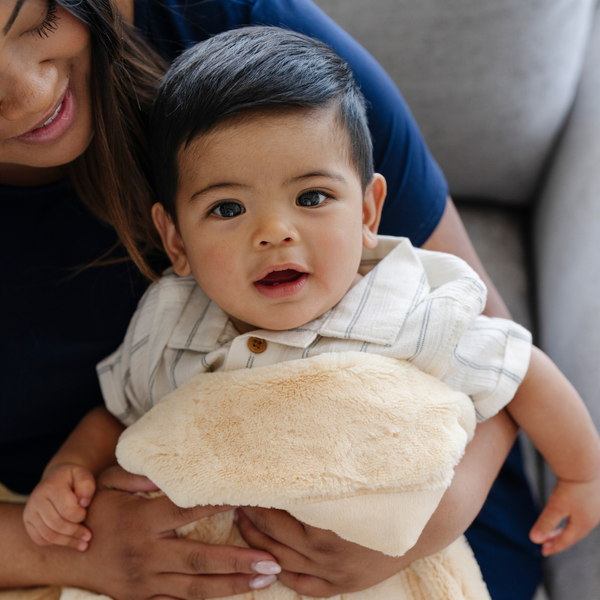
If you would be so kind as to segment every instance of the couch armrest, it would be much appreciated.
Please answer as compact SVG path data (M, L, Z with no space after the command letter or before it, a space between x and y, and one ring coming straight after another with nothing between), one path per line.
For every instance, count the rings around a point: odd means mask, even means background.
M600 12L597 11L582 78L572 113L551 164L534 217L534 234L539 306L539 329L541 346L554 360L579 391L588 406L596 425L600 426L600 130ZM570 600L574 598L597 598L600 587L600 529L568 551L548 561L548 586L552 600Z

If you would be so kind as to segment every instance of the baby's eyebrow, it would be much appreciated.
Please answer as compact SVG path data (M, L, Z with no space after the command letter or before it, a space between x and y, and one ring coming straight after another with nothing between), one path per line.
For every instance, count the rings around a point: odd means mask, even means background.
M251 188L248 185L235 182L221 182L209 185L202 189L197 191L191 196L189 201L191 202L206 194L207 193L216 189L223 189L221 188L247 190Z
M286 183L295 183L304 179L315 178L319 177L326 178L341 182L346 184L346 180L341 174L334 172L325 170L323 171L319 171L311 172L294 177L288 180Z

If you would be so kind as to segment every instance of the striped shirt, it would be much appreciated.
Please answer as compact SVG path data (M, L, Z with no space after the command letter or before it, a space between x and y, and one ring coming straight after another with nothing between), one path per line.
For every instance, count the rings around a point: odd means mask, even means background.
M258 367L330 352L360 351L406 360L472 398L479 422L489 418L509 403L527 370L531 349L531 333L512 321L482 316L487 290L477 274L462 260L452 255L413 248L408 239L380 236L376 249L364 249L359 273L364 276L337 305L316 319L300 327L283 331L258 330L240 335L224 311L208 298L192 276L179 277L171 270L149 287L133 317L122 345L96 367L107 408L126 425L132 424L155 405L159 400L197 373Z

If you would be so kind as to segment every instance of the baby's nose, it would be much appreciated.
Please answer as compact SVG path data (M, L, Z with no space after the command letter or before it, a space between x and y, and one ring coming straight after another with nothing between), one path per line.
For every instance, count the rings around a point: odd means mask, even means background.
M297 233L288 221L282 218L274 217L261 224L255 235L255 245L261 247L265 247L270 245L289 244L293 243L297 238Z

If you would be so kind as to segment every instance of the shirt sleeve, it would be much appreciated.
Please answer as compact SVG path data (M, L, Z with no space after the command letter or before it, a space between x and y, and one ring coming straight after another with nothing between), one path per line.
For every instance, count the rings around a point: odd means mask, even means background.
M471 323L456 346L445 371L440 378L450 386L470 396L474 403L478 421L481 422L493 416L510 402L528 370L532 343L531 334L521 326L509 320L479 316Z
M147 0L136 0L135 7L136 26L168 60L172 60L182 49L222 31L245 25L268 25L288 28L319 39L329 45L350 64L359 85L367 100L369 124L373 139L375 169L387 179L388 193L383 211L380 233L408 237L415 246L421 246L432 233L442 216L448 194L448 188L442 172L432 157L402 96L391 79L373 57L348 34L309 0L214 0L210 2L198 2L191 0L164 0L158 3Z
M157 312L159 289L158 284L153 284L142 298L132 319L123 342L116 351L98 364L96 369L102 393L107 409L126 426L131 425L151 408L149 389L150 352L149 347L152 326Z

